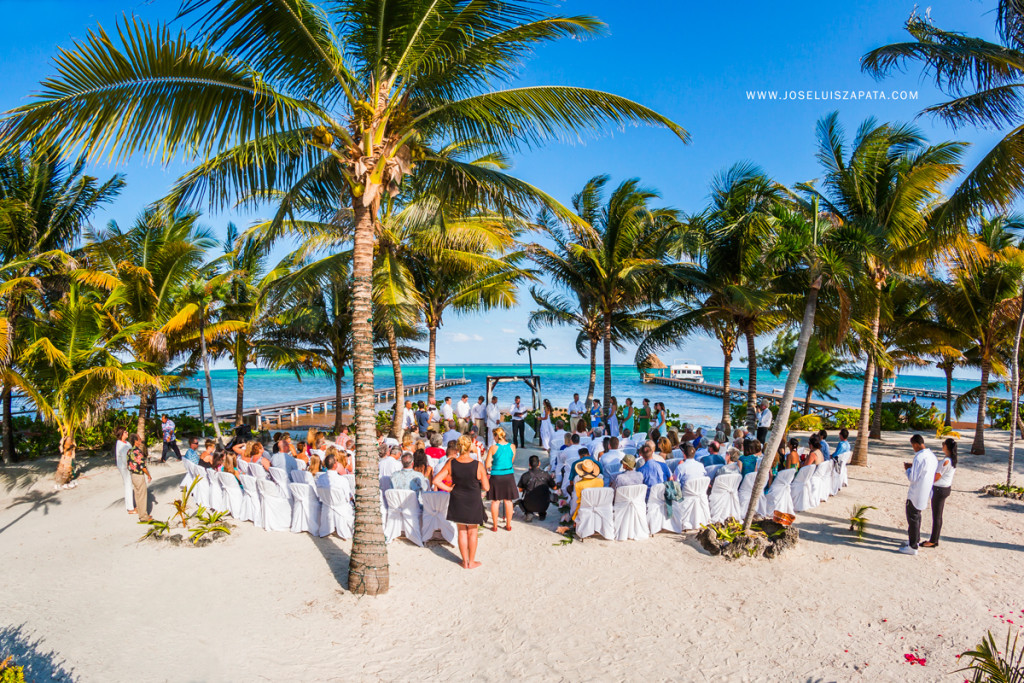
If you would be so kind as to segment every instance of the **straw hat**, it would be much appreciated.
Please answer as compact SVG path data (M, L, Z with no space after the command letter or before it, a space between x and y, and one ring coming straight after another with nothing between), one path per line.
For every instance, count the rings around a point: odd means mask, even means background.
M574 464L574 469L578 477L585 479L592 479L600 475L601 473L599 465L595 461L588 459L581 459Z

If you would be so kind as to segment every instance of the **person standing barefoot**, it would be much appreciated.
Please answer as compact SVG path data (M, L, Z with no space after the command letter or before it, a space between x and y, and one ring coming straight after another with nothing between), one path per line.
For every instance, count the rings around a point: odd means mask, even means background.
M499 509L503 501L506 521L505 529L511 532L511 523L513 514L514 502L519 498L519 494L515 479L513 465L516 455L515 446L507 443L505 431L498 426L493 433L495 443L488 449L486 457L485 468L488 472L489 486L487 497L490 502L491 512L492 531L497 532Z
M461 436L458 441L458 456L445 462L439 473L434 477L433 483L438 489L451 492L447 515L447 519L457 525L459 550L462 557L462 567L468 569L476 568L482 564L475 559L478 540L478 528L484 521L481 493L489 491L489 481L483 463L471 455L472 441L468 436Z

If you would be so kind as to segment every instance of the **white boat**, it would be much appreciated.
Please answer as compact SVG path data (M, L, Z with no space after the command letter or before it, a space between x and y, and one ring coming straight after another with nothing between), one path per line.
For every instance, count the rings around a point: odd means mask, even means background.
M890 377L886 377L881 380L883 394L893 394L896 387L897 377L894 375Z
M676 360L670 367L670 376L673 378L696 383L703 383L704 379L701 365L685 360Z

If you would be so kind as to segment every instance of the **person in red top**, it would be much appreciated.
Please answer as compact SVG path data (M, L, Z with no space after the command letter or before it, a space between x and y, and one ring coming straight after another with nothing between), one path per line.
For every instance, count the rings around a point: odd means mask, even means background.
M430 446L425 449L425 453L428 457L437 459L445 457L446 451L441 446L443 439L441 434L435 432L431 433L429 438Z

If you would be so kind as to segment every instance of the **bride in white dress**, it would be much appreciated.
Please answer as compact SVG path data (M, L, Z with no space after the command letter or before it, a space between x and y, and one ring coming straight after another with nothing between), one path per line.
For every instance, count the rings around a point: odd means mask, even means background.
M541 447L546 451L550 451L551 440L554 432L552 425L552 406L549 400L545 399L543 402L543 407L540 419L539 433L541 441Z

